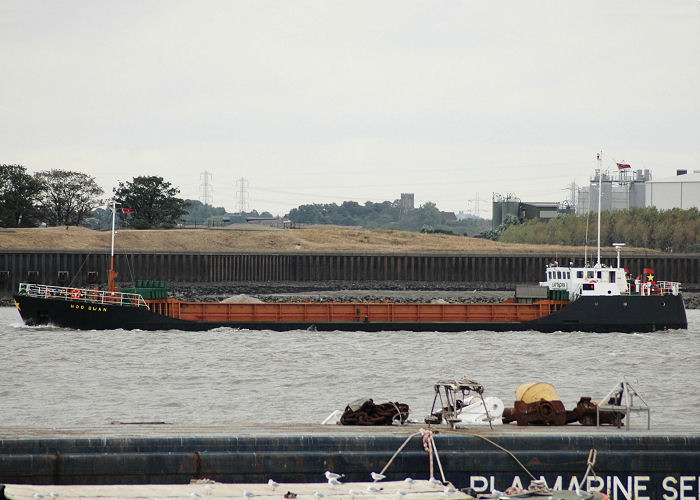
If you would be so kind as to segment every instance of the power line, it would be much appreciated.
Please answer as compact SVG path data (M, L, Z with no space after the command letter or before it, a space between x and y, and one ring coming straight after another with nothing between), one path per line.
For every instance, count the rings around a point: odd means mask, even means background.
M239 178L236 182L237 187L236 196L237 200L238 212L242 214L248 211L249 207L249 195L248 191L249 183L247 179L243 178Z
M200 201L205 205L213 205L213 185L211 185L211 180L212 176L210 172L205 171L200 174L200 180L202 181L200 185Z

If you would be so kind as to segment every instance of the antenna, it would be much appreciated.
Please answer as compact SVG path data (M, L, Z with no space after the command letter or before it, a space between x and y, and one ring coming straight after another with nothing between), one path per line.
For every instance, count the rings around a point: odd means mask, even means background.
M620 268L621 262L620 256L621 252L621 248L625 246L625 243L613 243L612 245L616 248L617 254L617 268Z
M237 200L238 208L239 213L242 214L248 211L249 201L248 193L248 189L249 183L247 179L243 178L239 178L236 182L237 188L236 196Z
M108 276L108 289L111 293L117 291L115 281L118 274L114 268L114 257L115 235L115 224L116 212L118 203L114 200L109 201L109 206L112 212L111 246L110 263L110 267Z
M597 260L596 267L600 268L601 264L601 211L602 189L602 170L601 166L602 162L602 151L597 154L598 168L598 200L597 233Z
M213 187L211 184L211 180L212 176L210 172L205 171L200 174L201 185L200 183L200 201L205 205L213 205Z

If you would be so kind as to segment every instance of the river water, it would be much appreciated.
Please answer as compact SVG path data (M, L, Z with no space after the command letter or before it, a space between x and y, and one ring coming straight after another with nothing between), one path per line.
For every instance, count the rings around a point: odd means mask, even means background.
M224 327L210 332L77 331L66 329L24 326L15 308L0 308L0 343L3 353L3 367L0 379L0 424L48 427L99 426L115 421L132 422L162 421L175 424L274 423L318 423L333 411L360 397L372 397L375 402L398 401L410 404L412 419L421 420L429 413L433 398L433 385L438 379L470 377L485 385L486 395L500 397L507 406L512 406L515 390L520 383L544 381L554 384L566 408L573 408L581 395L601 399L624 375L652 408L652 429L700 430L700 310L688 310L689 330L634 334L610 333L466 332L462 333L258 331L240 331ZM640 413L632 420L640 429L647 423Z

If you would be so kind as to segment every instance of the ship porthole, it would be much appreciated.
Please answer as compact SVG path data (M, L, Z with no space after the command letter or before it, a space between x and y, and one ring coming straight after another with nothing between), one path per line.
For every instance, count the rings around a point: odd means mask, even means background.
M622 304L624 307L628 307L626 306L628 305L627 302L623 302Z
M611 290L608 290L607 293L608 294L610 295L612 293Z
M666 306L666 302L664 301L662 301L661 304L662 307L665 307Z

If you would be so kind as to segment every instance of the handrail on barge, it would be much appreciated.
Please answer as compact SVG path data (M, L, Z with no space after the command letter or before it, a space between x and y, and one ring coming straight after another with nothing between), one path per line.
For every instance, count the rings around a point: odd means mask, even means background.
M56 286L28 283L19 283L18 295L22 295L37 298L54 299L95 304L115 305L119 305L131 307L143 307L148 309L148 305L141 295L136 293L112 292L103 290Z

